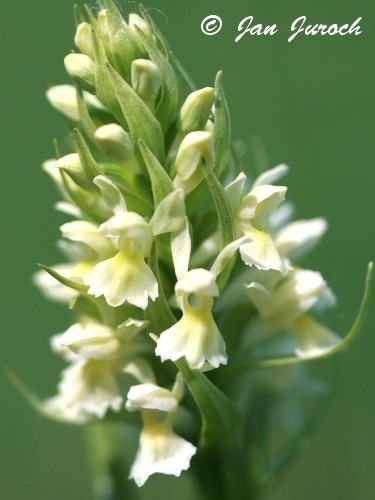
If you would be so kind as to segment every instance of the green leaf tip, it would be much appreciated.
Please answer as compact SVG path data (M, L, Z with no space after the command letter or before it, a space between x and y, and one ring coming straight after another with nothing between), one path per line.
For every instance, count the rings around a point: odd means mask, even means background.
M89 181L92 182L94 179L96 177L102 173L99 167L91 153L89 148L82 134L79 129L75 128L73 129L74 137L76 142L78 154L83 167L85 173ZM97 188L93 184L93 189Z
M50 408L47 401L43 401L33 393L30 390L24 383L13 371L8 368L4 368L5 375L11 383L34 411L43 417L48 418L61 423L65 423L75 425L85 424L87 420L86 418L78 419L71 419L67 418L60 412L52 406Z
M38 263L38 267L39 267L45 271L58 281L64 285L70 288L80 292L83 293L87 293L87 292L89 288L88 286L71 280L59 274L58 272L51 268L45 265Z
M139 143L139 148L146 166L151 181L154 203L156 208L160 203L160 202L174 190L174 185L168 174L147 145L139 138L138 145Z

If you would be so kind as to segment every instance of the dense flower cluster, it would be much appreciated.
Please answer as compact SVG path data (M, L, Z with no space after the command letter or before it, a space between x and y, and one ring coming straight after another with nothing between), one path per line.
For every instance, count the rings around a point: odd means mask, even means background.
M314 312L335 305L334 297L320 273L299 268L296 262L318 243L328 227L323 218L290 222L292 211L284 201L287 188L277 184L288 170L284 164L264 172L252 182L242 171L239 151L230 142L228 113L219 72L213 88L190 89L185 100L181 90L190 83L146 11L142 15L130 14L126 22L111 0L103 0L101 9L95 17L88 9L87 21L79 18L75 36L76 51L65 58L65 66L73 84L50 87L46 98L73 125L63 154L57 146L57 159L46 161L43 167L56 184L63 199L56 207L74 219L62 225L60 246L70 262L39 270L34 280L48 298L71 305L76 314L76 322L63 333L52 337L52 349L69 363L62 373L57 395L43 403L43 411L52 418L79 423L108 418L115 412L138 412L142 425L139 448L129 475L141 486L153 472L178 475L188 467L199 443L192 444L173 430L181 406L193 419L198 416L184 404L184 386L186 382L206 425L209 419L219 403L235 401L239 389L215 379L214 372L239 367L274 359L309 359L325 353L339 344L341 338L314 318ZM284 379L293 382L300 376L293 366ZM184 431L183 421L178 430L195 441L194 432ZM262 388L269 373L259 383Z

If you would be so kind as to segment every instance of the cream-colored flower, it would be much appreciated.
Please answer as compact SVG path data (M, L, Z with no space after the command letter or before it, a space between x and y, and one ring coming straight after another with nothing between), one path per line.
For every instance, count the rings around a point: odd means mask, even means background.
M112 242L99 233L99 228L94 224L90 222L82 220L78 220L63 224L60 228L62 235L65 239L59 242L59 247L73 262L53 266L52 269L56 271L62 276L78 283L85 283L87 277L92 271L95 265L104 259L106 259L115 253L115 248ZM56 302L68 303L79 294L77 291L69 288L62 284L42 269L34 274L34 282L46 297Z
M91 320L72 325L64 334L53 337L52 345L54 350L58 352L66 359L72 362L62 373L62 379L58 387L58 395L51 399L48 404L50 408L58 409L59 414L63 416L65 407L67 418L73 419L75 415L80 416L103 418L108 409L117 411L122 407L123 399L118 380L119 373L129 373L141 381L153 379L152 371L149 377L138 376L143 372L147 375L150 371L148 363L140 356L148 349L142 340L134 339L140 331L145 328L147 322L130 318L114 329Z
M101 360L91 359L78 359L62 372L62 379L58 387L59 393L62 397L69 411L82 411L98 418L103 418L108 409L118 411L121 407L123 403L123 399L117 379L110 363Z
M183 314L178 322L160 335L155 352L164 361L168 359L175 361L184 356L192 369L204 369L207 363L212 367L216 368L221 364L226 364L227 358L225 344L212 315L213 298L219 296L219 291L215 281L217 274L203 269L195 269L185 273L176 285L175 292L178 304Z
M126 406L129 411L142 410L143 427L140 437L139 447L130 472L130 478L133 478L138 486L142 486L152 474L157 473L180 476L181 472L189 468L191 458L196 452L196 447L173 432L173 424L177 414L178 405L183 393L183 380L179 373L172 391L170 391L154 384L143 384L132 387L129 392Z
M147 307L148 299L155 300L158 296L158 285L154 274L146 263L145 258L149 252L152 240L152 234L148 223L137 213L118 211L112 218L101 226L100 230L102 235L117 241L119 252L113 257L98 263L88 277L86 282L90 285L89 293L97 297L104 295L108 304L115 307L127 302L143 309Z
M233 182L226 187L226 192L234 212L237 231L239 235L246 235L251 238L251 242L243 244L240 249L240 253L243 260L247 265L254 266L262 270L277 270L284 274L287 270L286 262L280 254L273 239L269 222L271 215L285 198L286 187L264 184L262 179L255 182L253 187L249 193L244 196L243 193L246 177L244 174L240 174ZM276 175L273 168L269 175L263 174L264 181L272 180Z
M340 342L340 338L332 331L320 323L307 313L313 309L324 308L334 305L335 298L320 273L301 269L294 269L284 278L276 281L273 279L270 287L254 282L247 286L247 292L252 302L260 314L263 327L258 323L258 336L255 340L261 340L262 333L280 331L288 332L293 337L293 350L298 357L311 357L323 352Z

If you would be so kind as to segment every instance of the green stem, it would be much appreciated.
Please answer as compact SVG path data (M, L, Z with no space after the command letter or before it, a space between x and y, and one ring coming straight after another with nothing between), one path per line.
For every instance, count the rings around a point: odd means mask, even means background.
M204 500L257 500L259 493L259 489L247 472L247 465L243 455L243 448L241 443L232 443L232 445L221 452L210 450L201 451L192 465L196 476L198 478L202 491Z
M91 468L92 481L93 487L93 499L98 500L137 500L138 496L137 489L133 482L128 480L127 473L129 466L125 452L124 454L125 447L123 431L125 426L100 423L94 423L87 426L86 431L86 437L88 456Z

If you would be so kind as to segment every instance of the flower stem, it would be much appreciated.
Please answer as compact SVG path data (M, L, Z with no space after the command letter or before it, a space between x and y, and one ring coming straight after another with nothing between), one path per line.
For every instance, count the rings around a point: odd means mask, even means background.
M200 483L204 500L255 500L258 498L260 491L257 484L253 482L246 467L246 462L242 456L241 447L233 444L229 449L227 448L221 452L217 450L209 450L201 451L192 464Z
M86 437L88 457L90 463L93 488L93 497L97 500L136 500L138 496L135 485L127 479L128 462L125 451L124 438L123 434L124 426L111 424L95 423L86 427Z

